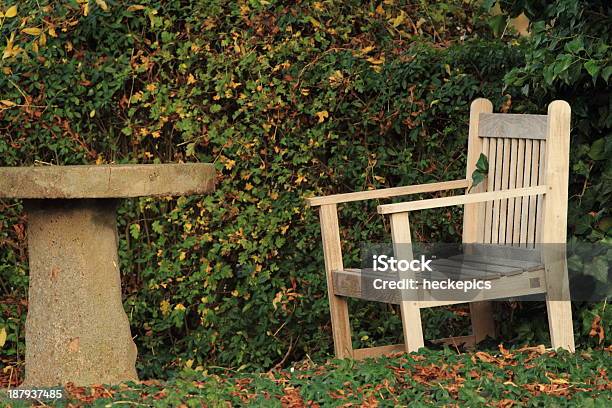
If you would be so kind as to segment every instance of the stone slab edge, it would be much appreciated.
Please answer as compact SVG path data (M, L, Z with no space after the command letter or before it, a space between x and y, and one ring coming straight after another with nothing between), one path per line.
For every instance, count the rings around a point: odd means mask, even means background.
M0 167L0 198L43 199L115 198L122 198L152 196L172 196L200 194L214 191L215 170L213 164L205 163L180 163L178 164L140 164L106 165L48 166L13 167Z

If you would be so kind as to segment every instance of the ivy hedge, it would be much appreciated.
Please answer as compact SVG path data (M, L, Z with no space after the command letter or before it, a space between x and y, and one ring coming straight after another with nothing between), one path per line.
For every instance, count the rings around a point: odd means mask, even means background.
M522 9L502 7L503 22L524 10L532 20L532 36L523 40L507 29L496 35L500 17L490 17L487 3L453 0L432 4L421 1L177 1L72 0L63 2L28 0L1 2L0 30L7 43L0 45L0 165L181 162L214 162L218 173L217 192L206 196L124 201L119 210L120 254L125 306L139 350L139 370L143 377L166 377L171 370L187 367L269 368L307 357L322 358L332 350L317 213L304 204L308 196L464 178L469 104L475 97L489 97L501 111L542 113L551 100L562 97L572 104L574 116L572 155L570 234L585 241L610 243L611 150L608 82L610 71L605 3L562 0L543 6L521 1ZM0 328L8 335L0 353L3 361L21 361L24 352L23 331L27 301L26 221L19 201L0 201ZM360 242L388 240L387 225L374 209L376 203L355 203L341 209L341 222L347 265L358 263ZM402 330L394 308L352 303L355 347L397 342ZM503 328L503 337L518 342L547 341L546 315L542 304L512 305L499 312L513 316ZM427 240L458 240L461 228L461 209L423 211L413 217L414 235ZM576 330L580 345L609 343L610 310L601 305L576 305ZM462 309L429 310L424 317L427 337L463 333L467 323ZM580 265L602 281L610 272L598 264Z

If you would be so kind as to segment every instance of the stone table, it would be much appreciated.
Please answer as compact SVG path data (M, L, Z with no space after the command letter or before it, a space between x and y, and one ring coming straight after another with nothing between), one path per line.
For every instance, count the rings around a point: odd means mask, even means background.
M135 365L137 351L131 335L128 319L122 305L119 263L117 251L118 241L116 221L116 206L120 198L148 196L174 196L206 193L214 190L214 168L212 164L186 164L74 166L0 167L0 198L23 198L28 222L27 232L30 271L28 312L26 321L25 386L32 387L53 386L70 382L80 385L101 383L112 384L128 380L137 380Z

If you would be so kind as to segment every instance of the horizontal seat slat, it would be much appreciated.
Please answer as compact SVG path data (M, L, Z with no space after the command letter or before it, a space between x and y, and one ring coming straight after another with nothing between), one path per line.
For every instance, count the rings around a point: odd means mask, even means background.
M463 253L466 254L495 258L521 260L540 263L541 259L541 252L539 249L531 248L519 247L511 245L501 244L467 244Z
M534 271L543 268L542 264L537 262L503 258L491 257L476 255L468 255L464 254L462 255L452 256L450 259L463 262L476 263L490 265L496 265L514 268L519 268L525 271ZM501 273L504 275L511 275L514 273Z
M522 268L499 265L492 264L478 263L469 262L449 259L440 259L433 262L434 265L442 265L450 267L459 268L467 268L479 271L483 273L495 274L499 276L508 274L512 275L524 272Z
M437 272L442 275L442 279L446 279L450 278L454 280L471 280L469 279L486 280L497 279L502 276L498 273L486 271L484 268L480 269L472 268L466 265L462 266L460 262L453 266L432 263L434 272ZM423 272L422 276L429 278L430 272ZM436 279L432 277L431 279Z

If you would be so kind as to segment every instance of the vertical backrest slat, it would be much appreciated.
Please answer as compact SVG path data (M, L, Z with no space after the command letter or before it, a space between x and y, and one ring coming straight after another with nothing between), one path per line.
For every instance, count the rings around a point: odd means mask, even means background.
M536 196L530 196L528 199L528 203L529 211L527 229L528 229L526 246L530 248L534 248L536 233L535 235L536 211ZM538 185L539 171L540 141L534 139L532 148L531 165L530 186Z
M543 216L542 218L543 204L544 196L539 195L536 199L537 199L536 210L536 234L535 241L536 245L542 243L542 224ZM547 142L545 140L541 140L540 143L539 166L539 174L538 178L539 184L545 184L546 159L545 161L546 153L546 146Z
M494 165L494 185L493 190L502 190L502 181L503 161L504 157L503 153L504 149L504 143L502 138L496 138L496 153ZM491 243L498 243L499 239L499 228L501 200L495 200L493 203L492 224Z
M519 139L518 143L516 169L516 178L515 187L520 188L524 187L524 174L523 170L525 165L525 159L526 139ZM512 244L518 246L520 242L522 212L522 197L518 197L514 199L514 216L512 236Z
M503 148L501 176L501 184L500 189L508 189L510 176L511 154L510 147L511 143L509 138L503 138ZM498 244L505 244L507 227L507 217L508 199L504 199L500 201L499 216L498 239Z
M526 246L528 237L528 227L529 205L529 197L521 197L521 209L520 234L518 246ZM526 140L525 149L523 173L523 186L527 187L531 185L531 161L533 140Z
M480 232L479 235L479 240L476 242L488 242L487 239L490 239L490 230L491 232L490 223L490 202L482 203L482 215L484 222L479 225ZM490 139L484 138L482 143L482 151L488 158L488 154L490 147ZM488 174L486 180L482 183L484 184L480 190L482 192L489 191L489 182L491 178ZM474 222L472 221L465 221L464 219L464 223ZM487 229L487 224L488 226L488 232ZM466 217L467 220L467 214Z
M495 171L495 162L497 142L497 139L489 139L489 144L488 149L484 154L488 157L489 165L487 180L487 191L494 191ZM493 218L493 201L487 201L485 205L484 239L484 243L489 243L491 242Z
M510 142L510 158L509 179L508 188L512 189L516 188L518 152L519 139L512 139ZM513 241L514 225L515 199L507 199L507 219L506 228L505 245L511 245Z

